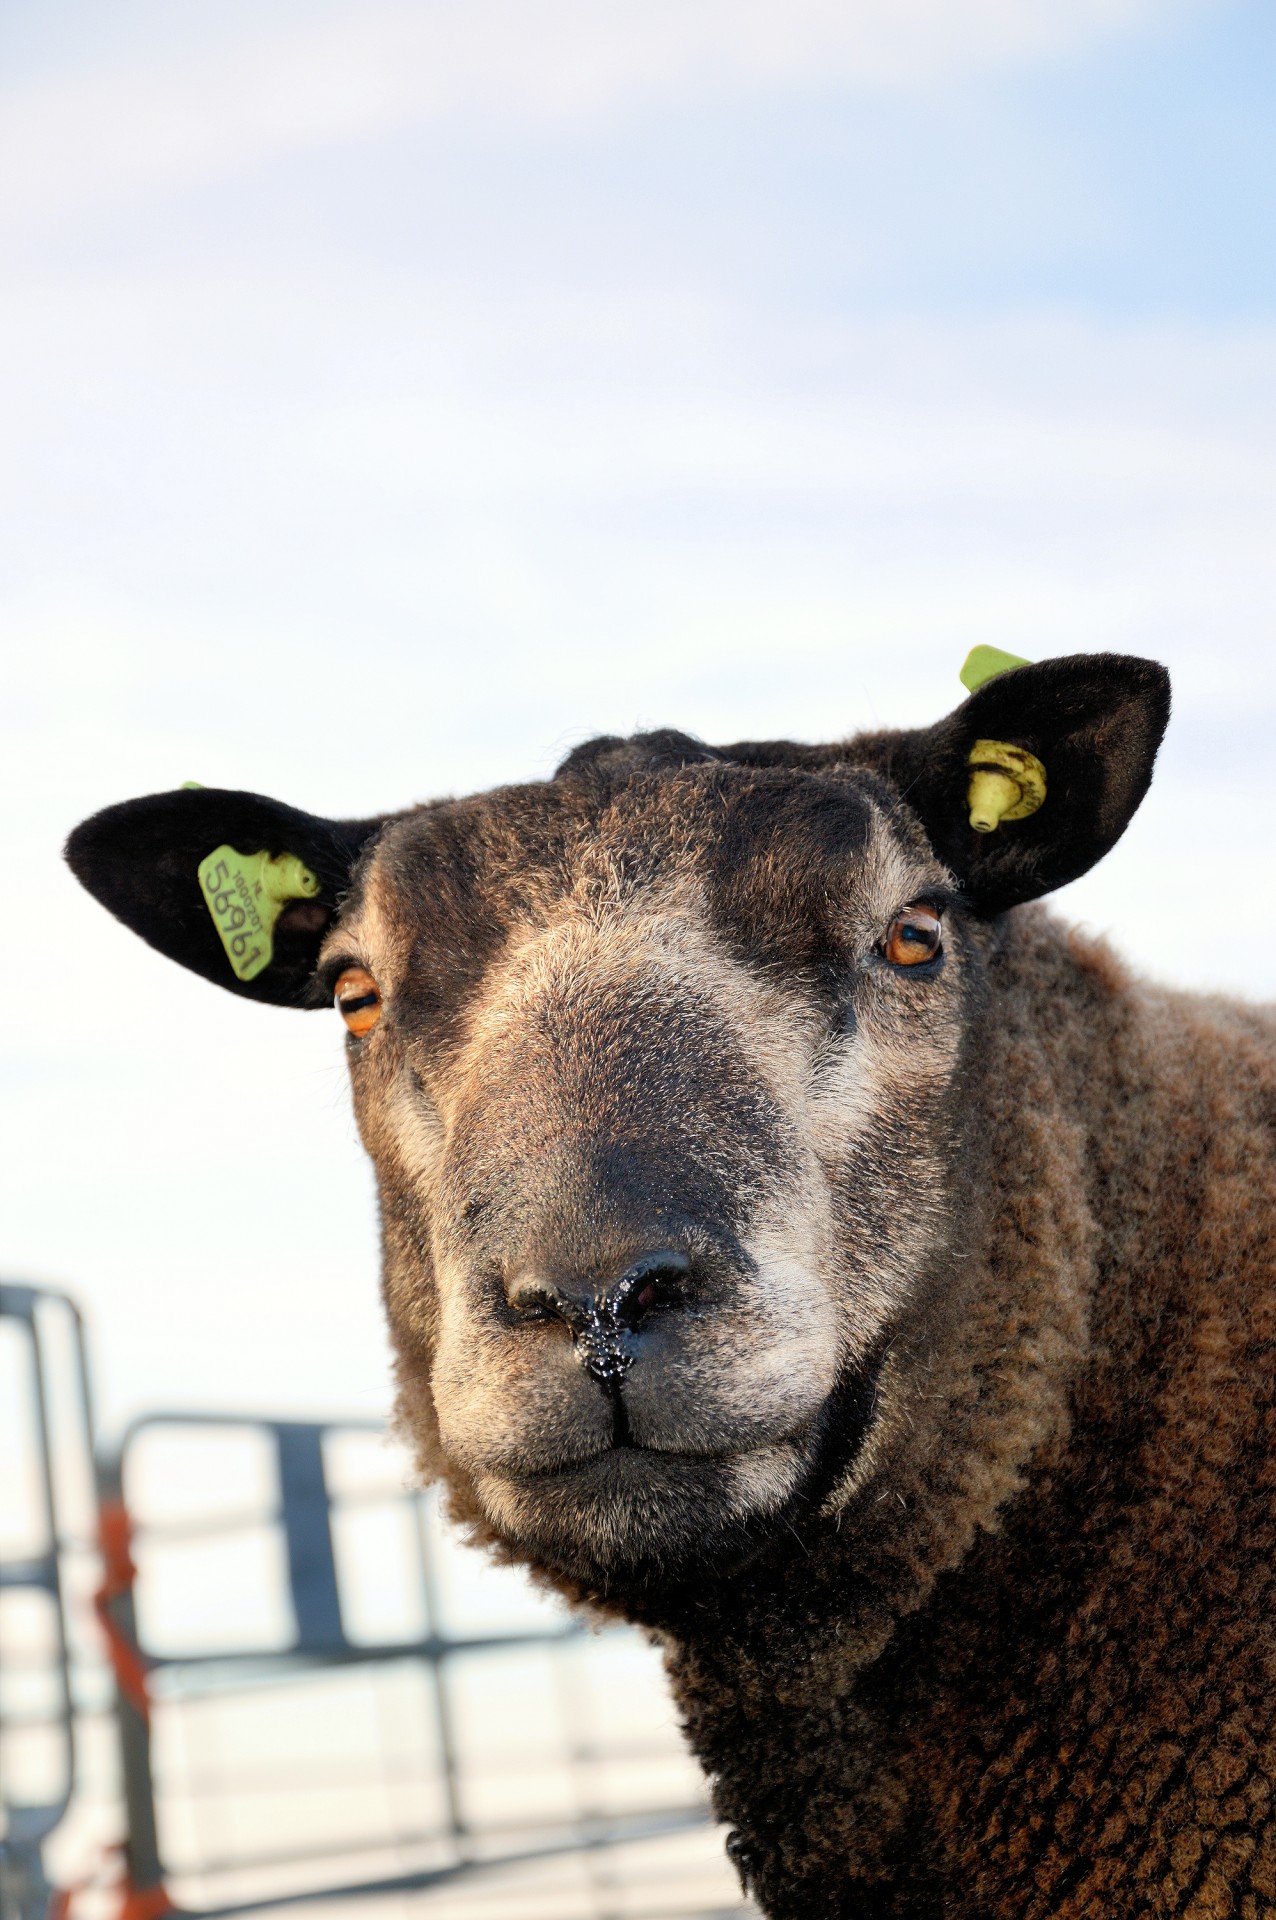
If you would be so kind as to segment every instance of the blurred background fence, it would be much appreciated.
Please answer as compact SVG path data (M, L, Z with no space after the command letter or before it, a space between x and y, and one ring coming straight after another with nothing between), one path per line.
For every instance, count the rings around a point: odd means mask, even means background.
M630 1629L588 1630L513 1570L493 1568L442 1521L434 1495L409 1489L406 1458L377 1425L166 1413L135 1420L111 1455L96 1457L80 1315L63 1294L10 1284L0 1290L0 1781L3 1920L60 1920L76 1887L73 1912L150 1920L170 1912L409 1913L574 1920L744 1913L696 1768L679 1737L656 1651Z

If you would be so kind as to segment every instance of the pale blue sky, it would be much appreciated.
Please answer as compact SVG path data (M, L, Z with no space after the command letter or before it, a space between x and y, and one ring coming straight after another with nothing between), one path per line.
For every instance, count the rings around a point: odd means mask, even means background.
M0 1058L0 1269L65 1279L92 1308L110 1416L159 1401L378 1409L386 1397L368 1180L351 1134L336 1023L242 1007L131 943L62 874L56 851L69 825L104 802L188 779L261 788L316 810L361 811L544 772L583 733L668 722L718 738L930 720L958 699L957 666L979 639L1031 656L1107 647L1158 655L1175 673L1177 711L1154 791L1122 848L1059 902L1165 978L1271 995L1276 979L1269 817L1276 696L1276 11L1248 0L459 0L91 6L41 0L0 19L0 409L5 879L43 978L38 1017L11 1021ZM210 1194L230 1209L233 1253L206 1226Z
M586 272L601 284L692 278L763 308L828 316L916 307L965 315L1048 304L1115 317L1270 318L1276 298L1275 12L1262 0L1167 0L1162 4L1077 7L1084 26L1060 50L949 61L930 79L857 74L854 58L733 78L725 46L709 44L698 66L624 87L604 80L576 112L533 107L505 118L465 99L453 114L393 106L350 132L322 112L266 155L252 127L237 154L232 115L216 156L130 191L63 194L58 218L27 234L32 258L83 266L255 259L381 274L417 264L513 287ZM46 4L6 9L0 47L10 97L125 80L140 92L176 77L179 102L206 65L278 61L274 83L286 98L289 57L304 59L307 40L361 19L347 4L224 7ZM571 8L529 6L518 31L535 38L537 15L567 38ZM1009 4L977 10L1012 22L1041 9ZM933 8L904 6L920 41ZM366 8L367 37L375 39L382 8ZM408 11L425 20L448 9L428 2Z

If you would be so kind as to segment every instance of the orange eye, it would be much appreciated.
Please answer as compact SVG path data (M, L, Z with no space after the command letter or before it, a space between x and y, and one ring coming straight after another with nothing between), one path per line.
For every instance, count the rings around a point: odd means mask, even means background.
M912 966L933 959L940 949L942 932L940 916L932 907L915 904L895 917L888 931L884 947L885 956L892 965L905 967Z
M375 1026L380 1017L382 1006L381 994L372 974L362 967L350 967L341 973L335 984L334 1003L349 1030L357 1036L365 1035Z

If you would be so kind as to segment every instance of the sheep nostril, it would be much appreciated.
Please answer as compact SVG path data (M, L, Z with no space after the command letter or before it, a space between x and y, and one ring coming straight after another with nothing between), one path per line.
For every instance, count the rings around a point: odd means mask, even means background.
M667 1248L642 1256L631 1263L615 1284L603 1292L590 1282L561 1283L530 1271L505 1288L508 1306L524 1324L557 1320L568 1326L578 1344L601 1341L613 1347L623 1333L635 1334L643 1321L657 1309L680 1304L691 1269L689 1257Z
M558 1290L539 1285L518 1285L507 1292L508 1305L523 1322L538 1322L561 1320L570 1325L576 1317L575 1307Z
M633 1263L607 1298L607 1303L618 1320L631 1330L636 1330L640 1322L658 1306L673 1304L680 1298L691 1264L687 1256L670 1250L663 1250L642 1257Z

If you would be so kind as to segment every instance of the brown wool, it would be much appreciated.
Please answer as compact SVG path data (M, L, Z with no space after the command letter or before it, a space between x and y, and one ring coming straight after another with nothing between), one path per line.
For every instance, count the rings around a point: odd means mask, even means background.
M1276 1920L1276 1018L1253 1007L1157 990L1034 903L1102 858L1143 798L1168 712L1168 680L1155 663L1097 654L1006 671L935 727L814 748L773 741L713 749L673 732L587 742L547 781L362 821L323 821L255 795L199 790L122 803L76 829L68 857L89 890L159 949L231 990L281 1005L317 1006L357 984L347 1045L360 1132L377 1170L401 1431L474 1540L586 1607L636 1621L655 1636L743 1879L770 1920ZM194 876L220 843L295 852L320 886L304 918L281 916L271 968L234 982ZM992 740L1039 760L1048 790L1031 816L982 834L969 826L969 754Z
M1262 1011L1137 987L1108 953L1024 908L1009 925L978 1096L993 1128L979 1178L988 1198L986 1238L963 1275L960 1342L944 1354L944 1380L894 1469L891 1527L875 1535L873 1512L845 1512L766 1600L770 1617L729 1620L711 1659L695 1646L670 1645L669 1664L693 1741L716 1780L720 1814L741 1823L765 1911L777 1916L958 1914L1000 1920L1269 1915L1276 1911L1276 1496L1276 1024ZM776 1616L804 1617L815 1581L846 1595L788 1651ZM768 1649L752 1661L734 1653L737 1640ZM1025 1090L1038 1116L1025 1130Z

